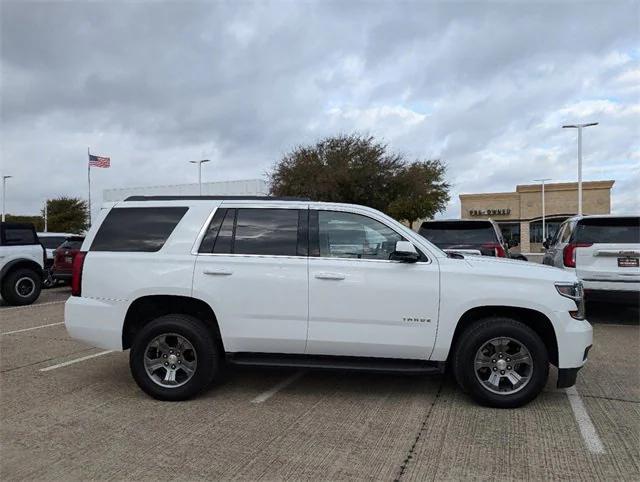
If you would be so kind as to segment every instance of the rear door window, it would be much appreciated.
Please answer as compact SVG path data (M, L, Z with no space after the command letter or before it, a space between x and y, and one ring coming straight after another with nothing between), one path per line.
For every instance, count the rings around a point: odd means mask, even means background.
M298 238L298 210L288 209L238 209L235 232L234 247L233 252L239 254L251 254L295 256L297 252Z
M497 236L495 231L490 223L474 222L429 222L423 224L419 230L419 234L438 246L442 245L446 246L455 245L474 245L486 243L495 243Z
M602 218L582 219L577 225L574 239L578 243L628 244L640 244L640 218L636 217L623 217L619 218Z
M199 253L230 254L244 254L274 256L307 256L308 232L307 224L308 210L287 209L251 208L239 208L227 209L221 208L216 211L199 248Z
M160 250L188 209L187 207L150 207L148 208L115 208L110 211L101 225L91 246L90 251L131 252L155 252Z

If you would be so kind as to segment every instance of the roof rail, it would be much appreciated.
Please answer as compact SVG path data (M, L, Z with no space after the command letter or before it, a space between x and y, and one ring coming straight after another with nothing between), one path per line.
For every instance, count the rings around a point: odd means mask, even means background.
M270 201L311 201L311 198L297 197L285 197L257 196L241 196L235 195L225 196L215 195L217 196L206 195L202 196L194 195L152 195L148 196L140 195L133 195L124 199L124 201L163 201L186 200L247 200Z

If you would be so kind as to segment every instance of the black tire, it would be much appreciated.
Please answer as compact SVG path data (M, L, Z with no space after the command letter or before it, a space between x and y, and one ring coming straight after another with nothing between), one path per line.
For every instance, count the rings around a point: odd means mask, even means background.
M18 268L7 274L2 281L1 293L4 300L10 305L19 306L31 304L37 300L40 294L42 285L42 278L37 272L29 268Z
M172 314L159 317L144 326L136 336L130 351L130 367L133 377L140 388L150 396L159 400L170 401L179 401L188 399L193 397L209 386L218 373L220 365L217 346L211 333L201 321L191 316L179 314ZM164 334L177 334L186 339L193 347L197 362L195 372L187 382L182 385L174 387L165 387L158 384L147 372L144 361L145 351L149 343L157 337Z
M524 324L509 318L501 317L490 317L479 321L468 327L459 338L454 349L454 375L461 388L480 404L497 408L514 408L522 406L534 399L542 390L547 382L549 367L549 356L545 345L541 338L530 328ZM529 381L520 389L514 393L505 394L495 393L491 391L481 382L476 374L475 362L476 355L481 348L491 340L503 337L508 337L518 342L528 350L532 360Z

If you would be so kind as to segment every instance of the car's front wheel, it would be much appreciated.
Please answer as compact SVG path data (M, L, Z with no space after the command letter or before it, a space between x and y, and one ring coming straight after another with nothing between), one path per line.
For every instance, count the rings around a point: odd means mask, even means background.
M482 320L468 327L462 334L455 348L454 357L454 372L459 385L481 404L499 408L513 408L521 406L534 399L543 389L547 381L549 366L549 360L546 346L537 333L524 324L512 319L500 317L490 317Z
M130 351L130 369L135 380L141 389L149 395L159 400L176 401L188 399L196 395L211 383L218 370L219 360L214 339L210 331L198 319L186 315L176 314L162 316L145 325L136 336Z

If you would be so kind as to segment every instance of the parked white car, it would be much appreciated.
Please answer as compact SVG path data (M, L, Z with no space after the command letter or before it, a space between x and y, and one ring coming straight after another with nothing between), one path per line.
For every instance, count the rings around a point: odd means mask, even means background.
M583 282L586 299L598 301L640 303L640 216L593 215L572 217L563 222L555 236L547 245L543 263L573 272Z
M101 348L120 350L130 349L130 366L134 379L145 392L161 400L180 400L192 397L215 380L224 362L234 364L363 369L421 373L440 372L446 362L452 363L457 382L478 402L497 407L518 407L533 399L546 384L550 363L558 367L558 387L572 386L592 344L592 328L584 318L582 288L573 274L554 268L506 259L472 256L450 257L421 236L382 213L364 206L259 198L174 197L133 197L101 212L73 263L72 294L65 306L65 324L71 336Z
M39 297L43 280L43 271L46 254L38 238L33 225L28 223L0 222L0 293L7 304L14 305L25 305L33 303Z

